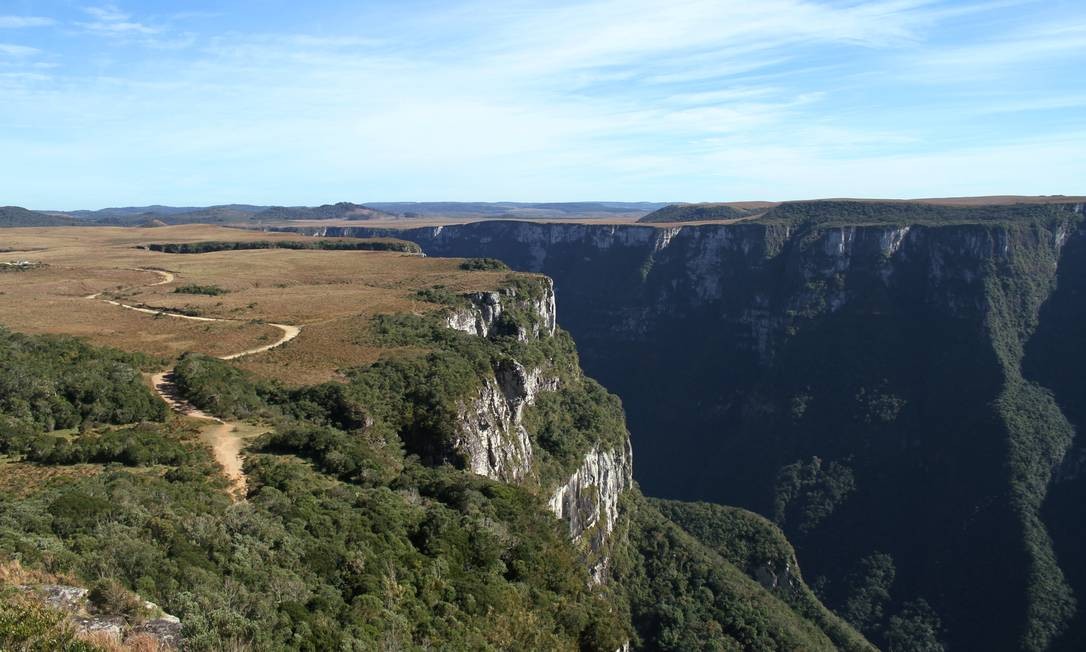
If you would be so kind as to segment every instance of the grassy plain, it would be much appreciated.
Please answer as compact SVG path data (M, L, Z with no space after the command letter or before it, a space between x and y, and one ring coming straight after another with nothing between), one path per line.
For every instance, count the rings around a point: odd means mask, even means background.
M280 348L241 359L238 364L261 375L293 384L313 383L337 377L338 369L370 363L389 352L368 343L365 329L376 313L424 312L437 307L414 298L417 289L443 286L456 293L496 287L506 272L460 271L458 261L393 252L266 249L192 254L167 254L138 248L154 242L297 240L297 234L263 233L201 224L152 228L97 227L4 229L4 260L28 260L47 264L39 269L0 273L0 324L20 332L76 335L96 344L155 355L169 361L189 350L218 356L274 341L282 334L268 322L301 326L301 335ZM128 310L88 296L97 294L122 303L232 321L200 322ZM216 296L175 293L177 287L190 284L223 288L226 293ZM174 276L172 282L155 285L163 276L147 270L166 270Z

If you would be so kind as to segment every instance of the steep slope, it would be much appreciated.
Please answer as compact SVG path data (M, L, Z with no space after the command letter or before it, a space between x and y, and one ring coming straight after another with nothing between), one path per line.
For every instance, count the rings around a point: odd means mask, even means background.
M1043 520L1053 541L1056 558L1064 569L1079 605L1068 633L1059 639L1055 649L1078 650L1086 648L1086 611L1081 607L1086 598L1086 564L1076 563L1086 546L1086 512L1081 508L1086 502L1086 447L1082 436L1086 423L1086 379L1082 372L1086 365L1086 331L1081 327L1086 321L1086 240L1080 232L1068 238L1059 261L1056 290L1042 308L1037 329L1027 342L1023 370L1025 378L1049 389L1063 414L1076 430L1071 448L1057 467L1042 510Z
M837 615L826 609L803 580L794 550L781 531L767 519L742 509L706 503L694 503L654 499L650 501L662 514L694 537L702 544L751 577L786 603L799 614L816 624L842 649L864 649L867 644L856 632ZM930 641L911 640L911 645L899 645L894 649L915 649Z
M624 398L639 461L635 475L648 494L739 505L774 519L794 542L821 597L883 645L904 621L920 623L953 647L964 649L1048 649L1059 645L1070 623L1081 623L1083 561L1073 552L1082 540L1081 520L1072 506L1080 493L1075 456L1066 458L1082 408L1075 361L1082 344L1070 325L1082 309L1081 285L1082 204L1028 204L995 207L829 201L782 204L756 220L730 225L675 227L481 223L397 232L435 255L488 256L554 277L564 322L581 344L585 368ZM322 235L373 235L377 232L328 229Z

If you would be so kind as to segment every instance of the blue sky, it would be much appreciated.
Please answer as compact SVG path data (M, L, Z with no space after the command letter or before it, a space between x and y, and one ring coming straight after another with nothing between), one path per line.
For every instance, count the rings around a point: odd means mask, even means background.
M639 0L435 2L83 2L0 1L0 203L63 209L156 203L199 205L216 203L315 204L338 201L453 200L606 200L709 201L847 196L904 197L988 194L1086 194L1086 3L1081 0L886 0L867 2L796 0Z

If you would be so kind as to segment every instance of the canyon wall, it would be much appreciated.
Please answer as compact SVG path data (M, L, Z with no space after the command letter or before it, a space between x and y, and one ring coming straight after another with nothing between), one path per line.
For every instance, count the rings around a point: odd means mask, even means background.
M418 242L429 255L496 257L521 270L544 272L554 279L563 324L578 341L585 371L623 398L638 462L635 475L646 495L738 505L760 512L783 526L823 598L876 640L893 613L926 602L938 615L948 643L961 649L1073 649L1082 644L1082 611L1075 604L1086 600L1086 578L1077 552L1086 544L1081 514L1083 450L1073 435L1084 414L1081 325L1086 244L1081 205L1062 205L1024 219L987 219L976 211L966 220L773 221L666 227L494 221L387 232L359 227L322 227L303 232L329 236L393 235ZM882 589L886 599L867 599Z

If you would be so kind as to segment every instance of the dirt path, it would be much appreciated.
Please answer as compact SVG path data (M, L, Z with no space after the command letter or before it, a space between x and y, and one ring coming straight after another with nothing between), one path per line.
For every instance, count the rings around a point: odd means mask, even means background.
M250 355L263 352L277 347L296 338L300 333L300 327L282 324L268 323L267 325L275 327L283 331L283 336L278 340L271 344L220 357L220 359L227 360L231 360Z
M144 287L153 287L167 284L172 282L176 279L173 273L163 270L143 268L133 268L133 271L150 272L157 274L161 277L160 281L143 286ZM100 297L102 292L97 293L85 296L84 298L92 300ZM111 301L107 302L116 305L124 305Z
M236 434L237 424L219 419L200 410L182 398L174 381L172 369L151 376L153 387L162 399L175 411L188 417L215 422L216 426L204 431L201 435L211 448L215 459L223 467L224 473L231 483L231 493L235 500L243 500L246 494L246 479L243 472L242 446L244 441ZM194 321L211 322L236 322L240 320L200 317L129 305L108 299L100 299L101 292L83 297L90 300L100 300L112 305L156 316L167 316ZM268 323L283 332L283 336L274 343L219 357L224 360L231 360L271 350L296 338L300 333L300 327ZM138 269L144 271L156 273L162 277L160 281L144 286L150 287L168 284L175 280L174 274L163 270Z
M155 390L164 401L175 411L191 418L215 422L215 426L202 432L201 436L210 447L217 462L223 467L224 473L231 483L231 493L235 500L243 499L246 494L246 479L243 472L243 461L241 454L243 442L235 433L236 425L203 412L180 397L179 392L175 384L172 371L164 371L152 376L152 383Z

